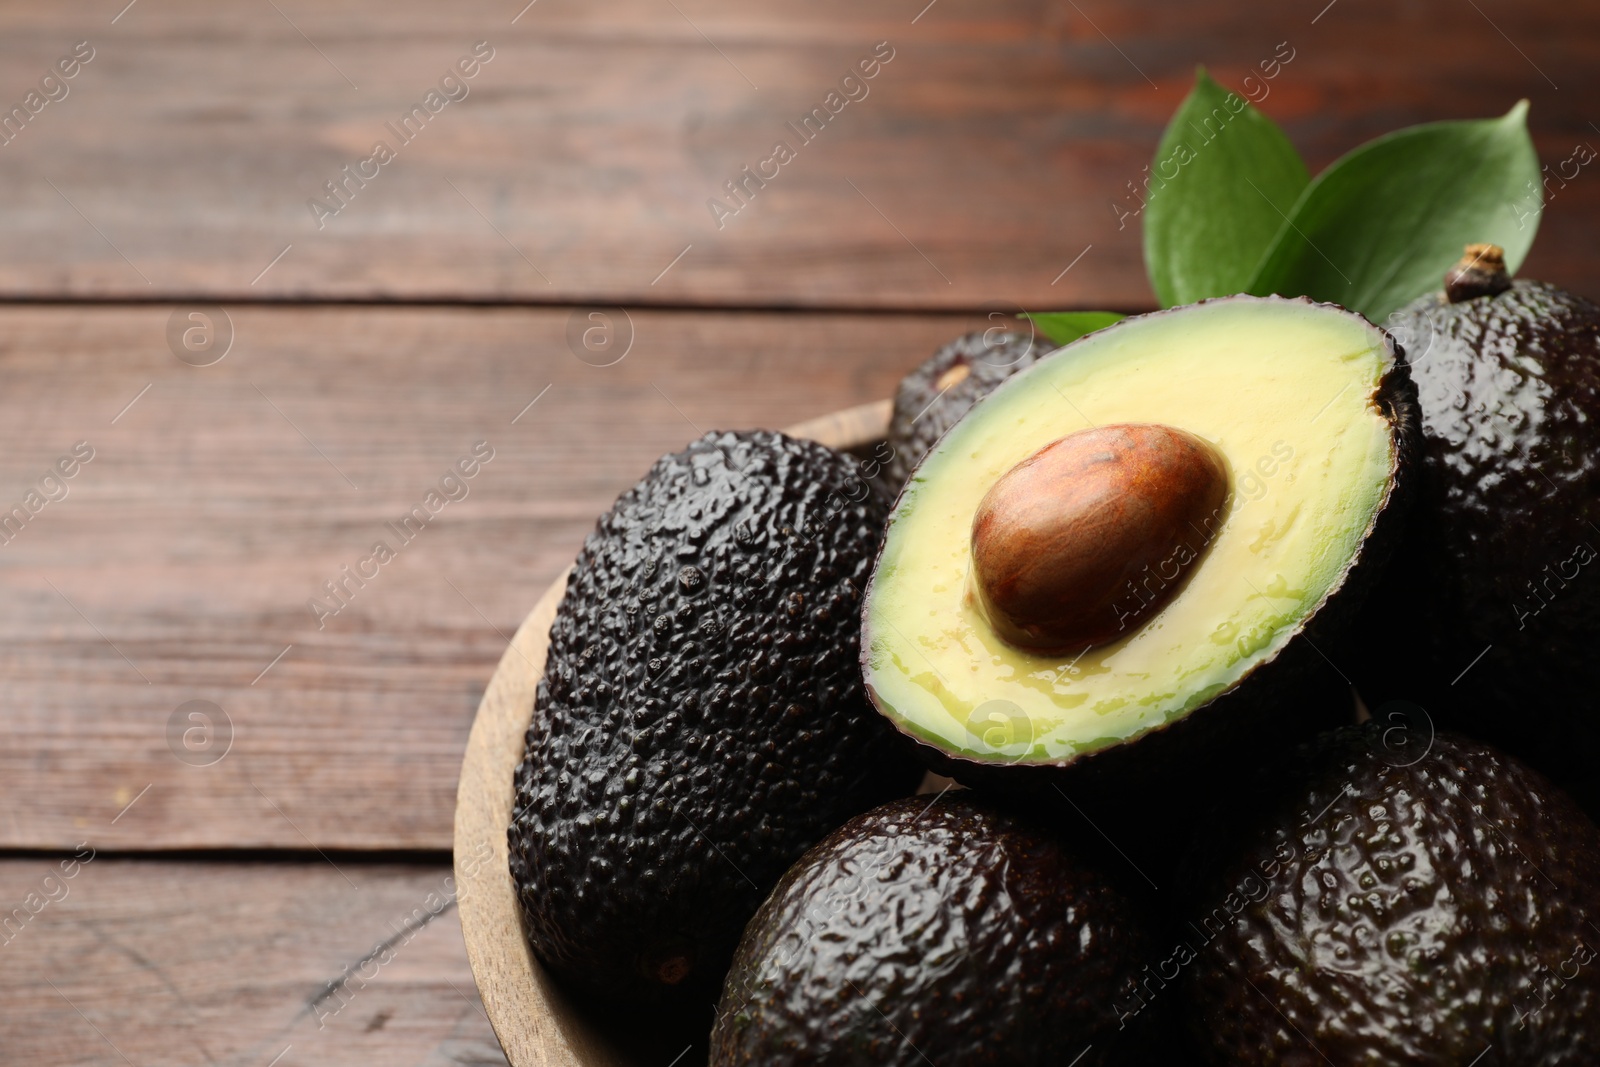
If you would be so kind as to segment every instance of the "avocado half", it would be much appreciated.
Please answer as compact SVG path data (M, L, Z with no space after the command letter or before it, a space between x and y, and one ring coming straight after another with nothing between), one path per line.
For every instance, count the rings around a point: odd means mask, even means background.
M1305 737L1351 713L1349 680L1319 650L1353 613L1399 534L1417 435L1416 391L1394 339L1356 314L1311 300L1237 296L1135 317L1084 338L1016 374L975 405L922 460L894 506L863 608L862 661L868 692L881 713L921 746L935 768L963 780L1002 785L1100 782L1122 796L1141 789L1170 795L1206 767L1209 782L1226 775L1227 761L1268 744ZM1153 605L1124 632L1080 648L1029 649L1003 637L974 571L975 518L1003 483L1074 433L1130 426L1199 441L1226 472L1222 504L1198 521L1188 512L1180 544L1119 576L1122 605ZM1018 545L1013 555L1029 559L1085 549L1105 553L1100 516L1121 507L1120 530L1160 503L1134 470L1090 508L1070 538ZM1043 481L1037 498L1041 509L1074 494L1076 486Z

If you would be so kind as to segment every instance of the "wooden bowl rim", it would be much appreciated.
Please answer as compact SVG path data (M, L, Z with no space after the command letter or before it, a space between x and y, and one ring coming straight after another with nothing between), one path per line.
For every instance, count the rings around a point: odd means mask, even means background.
M548 632L566 585L565 572L544 593L518 629L489 682L475 716L462 763L454 822L454 870L460 919L470 964L489 1020L512 1067L633 1067L586 1017L578 1013L542 969L527 945L508 863L507 833L513 800L512 777L522 755L538 681L543 671ZM786 433L843 449L859 448L885 437L892 404L885 400L840 410L787 428Z

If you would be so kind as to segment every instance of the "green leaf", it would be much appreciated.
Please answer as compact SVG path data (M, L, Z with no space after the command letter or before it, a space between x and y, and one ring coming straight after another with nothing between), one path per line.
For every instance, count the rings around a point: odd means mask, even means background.
M1241 292L1279 231L1285 214L1311 181L1304 162L1277 125L1241 97L1218 84L1200 68L1195 85L1168 125L1147 176L1150 192L1144 211L1144 257L1152 286L1164 307Z
M1527 101L1521 102L1499 119L1442 122L1404 129L1367 143L1338 160L1303 193L1248 285L1250 293L1303 295L1344 305L1378 322L1417 297L1441 288L1443 275L1461 257L1465 244L1479 242L1502 246L1509 271L1519 268L1534 240L1542 208L1540 163L1526 125Z
M1064 345L1121 320L1127 316L1119 313L1090 311L1082 312L1027 313L1023 316L1032 321L1039 331L1056 344Z

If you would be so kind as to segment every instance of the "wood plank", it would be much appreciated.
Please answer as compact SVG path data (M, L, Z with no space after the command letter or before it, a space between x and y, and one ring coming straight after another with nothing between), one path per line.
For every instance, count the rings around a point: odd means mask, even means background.
M102 2L81 1L0 9L0 101L17 101L75 41L90 40L96 56L2 153L9 193L0 211L0 296L491 299L749 305L975 307L996 299L1036 306L1148 306L1137 227L1113 208L1141 178L1161 130L1200 62L1235 85L1286 42L1293 55L1263 102L1318 167L1365 138L1414 121L1498 114L1527 95L1544 158L1559 164L1579 141L1600 144L1588 106L1600 87L1600 8L1537 0L1488 16L1454 0L1344 0L1287 7L1264 0L1172 6L1164 0L1087 0L1071 6L1027 0L914 0L893 4L617 0L602 7L573 0L470 2L215 4L192 0L136 4L113 23ZM1529 274L1600 295L1592 228L1600 213L1600 181L1589 167L1558 193ZM495 58L407 144L385 131L479 40L489 40ZM807 145L790 131L878 41L889 41L895 58ZM706 203L745 167L768 158L777 139L793 140L797 157L720 229ZM385 138L397 155L320 227L307 201Z
M7 511L82 439L95 455L0 551L0 714L0 848L65 848L136 800L104 837L116 849L280 847L449 849L459 763L476 706L506 642L545 587L568 565L597 516L660 455L713 427L778 426L887 395L902 372L972 321L943 316L634 312L632 351L611 367L588 366L568 350L566 309L234 309L234 350L213 367L187 367L165 348L166 308L0 308L0 511ZM482 439L495 455L407 546L390 530ZM361 562L380 537L398 552L321 627L307 603ZM233 724L231 750L188 714L189 701L211 701Z
M0 861L0 905L8 914L0 988L8 1009L0 1018L0 1043L8 1061L50 1067L87 1064L229 1065L233 1067L398 1064L432 1067L505 1065L473 983L451 894L454 890L448 866L305 863L158 862L95 857L64 878L60 858ZM98 823L84 831L92 843L105 827Z

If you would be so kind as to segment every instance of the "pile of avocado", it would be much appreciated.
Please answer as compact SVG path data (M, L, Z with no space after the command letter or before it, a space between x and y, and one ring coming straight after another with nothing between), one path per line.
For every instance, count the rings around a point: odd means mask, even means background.
M771 431L712 433L662 460L601 519L578 557L554 624L517 785L509 851L530 947L576 1003L649 1063L1058 1067L1122 1064L1591 1065L1600 1052L1600 717L1600 567L1600 306L1538 282L1511 281L1496 247L1473 246L1439 292L1408 307L1383 330L1342 307L1301 298L1233 296L1129 318L1055 351L1027 331L961 337L909 375L897 393L890 438L864 459Z

